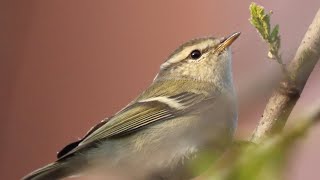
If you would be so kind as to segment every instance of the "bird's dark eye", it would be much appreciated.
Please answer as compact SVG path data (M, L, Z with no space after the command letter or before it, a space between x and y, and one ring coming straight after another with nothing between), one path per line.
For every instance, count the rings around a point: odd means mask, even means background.
M201 50L194 50L190 53L190 57L194 60L196 60L200 58L202 54L200 51Z

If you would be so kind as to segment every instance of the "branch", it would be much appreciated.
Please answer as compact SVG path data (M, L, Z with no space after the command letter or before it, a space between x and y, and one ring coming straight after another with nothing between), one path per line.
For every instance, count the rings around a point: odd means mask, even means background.
M254 142L258 142L272 134L280 132L283 128L293 108L298 100L303 89L307 81L309 76L320 57L320 9L319 9L313 21L305 35L298 49L294 58L287 67L287 74L280 84L280 86L273 93L267 104L259 123L252 136L251 140Z
M266 139L258 145L248 142L234 142L234 143L223 156L218 159L214 166L213 166L205 173L192 180L254 180L259 179L259 180L282 179L282 170L284 169L284 165L287 163L286 159L289 152L294 149L293 146L306 135L313 126L315 124L320 122L320 106L316 109L309 113L296 124L286 131Z

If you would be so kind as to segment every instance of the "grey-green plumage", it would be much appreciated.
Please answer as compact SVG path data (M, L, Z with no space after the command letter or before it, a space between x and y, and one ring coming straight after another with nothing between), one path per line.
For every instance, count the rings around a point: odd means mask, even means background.
M201 153L210 149L214 152L221 152L231 142L236 125L237 114L231 69L231 54L228 47L240 34L236 33L228 38L219 39L211 38L205 38L191 41L186 43L176 50L161 67L160 71L152 84L144 92L128 105L116 114L108 119L103 121L89 131L84 138L65 147L58 155L57 161L31 173L23 178L27 180L57 179L79 174L110 171L125 171L131 179L185 179L191 177L186 166Z

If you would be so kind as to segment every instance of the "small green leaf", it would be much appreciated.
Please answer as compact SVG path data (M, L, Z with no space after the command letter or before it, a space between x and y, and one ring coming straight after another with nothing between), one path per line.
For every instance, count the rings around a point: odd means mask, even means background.
M268 14L265 14L264 8L261 6L256 5L258 4L252 3L249 8L250 8L251 17L249 20L252 25L256 28L264 40L267 40L269 36L270 30L270 18Z
M279 25L277 25L273 28L271 28L270 21L270 17L273 12L271 10L267 15L265 12L265 8L255 3L251 3L250 8L249 6L251 16L249 20L251 24L255 27L261 36L263 40L267 42L269 44L269 48L268 57L272 59L276 59L278 62L282 62L281 57L279 53L280 47Z
M272 42L276 42L279 38L280 40L279 31L279 25L276 25L273 29L270 36L270 41Z

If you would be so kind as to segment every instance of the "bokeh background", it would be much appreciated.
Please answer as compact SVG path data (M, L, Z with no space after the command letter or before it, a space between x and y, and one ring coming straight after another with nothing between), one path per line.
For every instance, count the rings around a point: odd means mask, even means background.
M183 1L171 0L155 1L141 0L137 1L69 0L44 1L40 0L0 0L0 141L0 179L14 180L20 178L30 171L54 160L57 151L66 144L82 136L89 128L102 119L115 113L124 106L150 84L160 65L177 46L187 40L203 36L225 36L236 31L241 31L242 35L233 46L233 67L236 86L239 96L240 111L239 116L238 138L248 138L258 121L280 73L279 65L267 58L266 44L262 43L254 28L248 23L249 13L248 8L251 1L215 0ZM287 0L274 0L264 1L256 1L274 12L271 22L280 24L283 57L287 62L293 57L302 38L320 5L320 0L297 1ZM320 163L320 128L318 124L299 144L293 152L285 177L291 180L316 179L320 177L319 167ZM320 106L320 64L315 67L287 126L297 123L295 119L312 109Z

